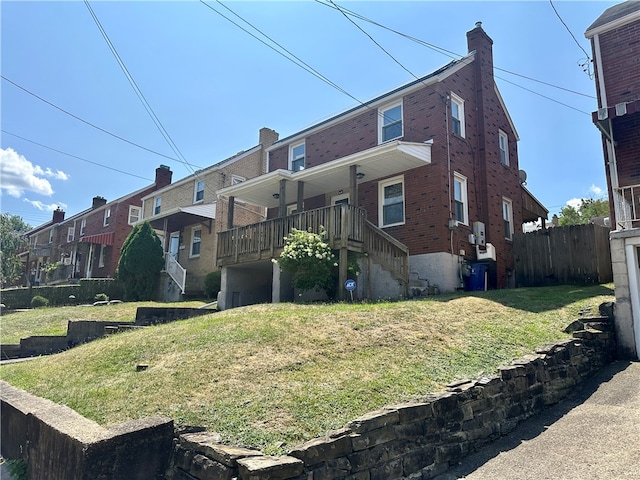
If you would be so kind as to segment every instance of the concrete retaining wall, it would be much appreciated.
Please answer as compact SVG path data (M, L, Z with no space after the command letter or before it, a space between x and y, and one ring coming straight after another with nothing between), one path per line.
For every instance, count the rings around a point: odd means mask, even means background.
M520 422L564 398L584 380L614 359L615 343L608 317L580 321L586 328L573 333L574 338L538 349L536 353L513 361L512 365L500 369L498 375L474 381L463 381L450 385L447 392L426 396L423 401L386 407L355 420L342 429L327 434L295 448L287 455L276 457L265 456L255 450L237 449L229 452L229 447L219 444L214 433L181 434L174 442L172 462L166 476L166 480L210 480L238 478L244 480L327 480L331 479L372 480L407 479L426 480L442 473L465 456L513 429Z
M157 417L124 423L110 428L105 428L85 418L69 408L35 396L11 386L0 380L0 398L2 413L0 424L0 432L2 436L2 456L10 458L24 460L27 464L27 471L29 480L151 480L163 478L171 448L173 433L173 420Z

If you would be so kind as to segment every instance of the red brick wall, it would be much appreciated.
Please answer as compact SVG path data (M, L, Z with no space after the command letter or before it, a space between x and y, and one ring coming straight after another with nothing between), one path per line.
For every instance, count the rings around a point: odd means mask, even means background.
M599 35L600 47L608 106L613 106L618 103L636 100L640 98L640 20Z

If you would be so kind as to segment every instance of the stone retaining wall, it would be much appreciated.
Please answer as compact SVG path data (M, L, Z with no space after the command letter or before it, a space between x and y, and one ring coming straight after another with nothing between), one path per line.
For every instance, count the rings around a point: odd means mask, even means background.
M497 375L474 381L452 383L444 393L426 396L423 401L386 407L355 420L343 428L308 442L279 457L264 456L260 451L243 449L220 445L217 435L205 432L184 434L175 438L171 464L165 480L230 480L234 478L245 480L319 480L340 479L349 480L430 479L440 474L483 445L513 430L518 423L563 399L584 380L613 360L615 345L609 317L580 320L584 328L573 333L573 338L538 349L535 354L514 360L511 365L500 369Z
M128 422L109 428L104 428L69 408L35 396L0 381L0 406L2 413L0 420L0 433L2 437L1 453L4 457L24 460L27 465L27 472L29 480L159 480L163 478L171 448L173 433L173 420L158 417Z

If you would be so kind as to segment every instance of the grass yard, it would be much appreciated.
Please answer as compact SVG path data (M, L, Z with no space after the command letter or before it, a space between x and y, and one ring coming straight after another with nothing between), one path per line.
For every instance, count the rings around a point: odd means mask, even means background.
M79 306L47 307L4 313L0 318L0 343L19 343L20 339L30 336L45 335L66 335L68 320L102 320L128 322L134 322L137 308L143 306L171 306L177 304L169 304L154 302L126 302L117 304L98 306L87 305ZM180 303L179 306L196 308L202 306L204 302L194 301Z
M567 338L562 329L584 312L596 314L599 303L613 300L613 286L567 286L505 290L432 297L421 300L386 303L313 305L281 304L250 306L108 337L50 357L0 367L0 377L18 387L65 405L104 425L159 414L173 418L177 423L204 426L221 434L227 443L261 448L267 454L282 453L300 443L341 426L367 412L383 406L417 398L440 390L453 379L480 377L543 344ZM148 363L149 369L136 373L136 363Z

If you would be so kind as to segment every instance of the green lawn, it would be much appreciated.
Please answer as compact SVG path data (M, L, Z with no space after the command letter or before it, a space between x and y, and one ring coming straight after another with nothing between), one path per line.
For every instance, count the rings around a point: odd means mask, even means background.
M116 304L99 306L80 306L48 307L5 313L0 317L0 343L18 343L21 338L39 335L66 335L68 320L100 320L111 321L134 322L137 308L141 306L169 306L192 307L196 308L202 306L204 302L194 301L170 304L154 302L128 302Z
M433 297L422 300L385 303L313 305L283 304L249 306L108 337L57 355L0 367L0 376L11 384L68 406L104 425L152 415L163 414L182 424L201 425L221 434L227 443L261 448L266 453L278 453L340 426L369 411L437 391L454 379L480 377L545 343L567 338L562 329L583 312L596 314L599 303L613 300L612 285L587 287L569 286L505 290ZM150 365L146 371L136 372L138 362Z

